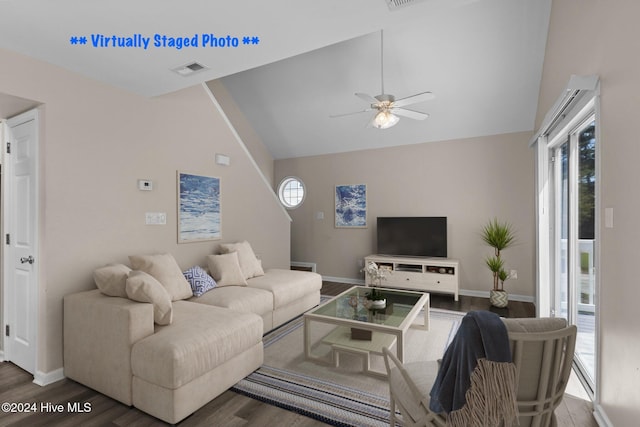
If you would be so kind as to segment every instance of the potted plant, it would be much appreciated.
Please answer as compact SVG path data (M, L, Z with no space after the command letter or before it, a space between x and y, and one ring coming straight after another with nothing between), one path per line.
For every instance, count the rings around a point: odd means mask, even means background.
M371 291L365 294L366 299L370 302L366 305L370 308L385 308L386 304L386 298L382 292L378 290L375 286L380 286L382 280L387 278L385 277L386 270L378 267L376 263L371 260L363 270L367 276L369 276L372 286Z
M368 292L365 296L370 303L368 304L370 308L374 309L379 308L386 308L386 298L383 293L379 290L377 288L373 287L370 292Z
M501 222L494 218L485 225L482 230L481 237L485 243L494 249L494 255L487 258L486 263L493 275L493 288L490 292L490 301L493 306L498 307L506 307L508 303L508 294L504 289L504 281L510 278L505 268L505 263L501 256L501 251L511 246L515 243L515 234L512 225L507 222Z

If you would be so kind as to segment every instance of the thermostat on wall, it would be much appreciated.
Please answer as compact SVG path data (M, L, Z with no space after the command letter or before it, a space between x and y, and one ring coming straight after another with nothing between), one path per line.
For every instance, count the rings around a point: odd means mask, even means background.
M216 154L215 157L215 163L219 165L225 166L229 166L230 164L230 157L226 155L222 154Z
M138 189L142 191L149 191L153 190L153 183L151 180L147 180L139 179L138 182Z

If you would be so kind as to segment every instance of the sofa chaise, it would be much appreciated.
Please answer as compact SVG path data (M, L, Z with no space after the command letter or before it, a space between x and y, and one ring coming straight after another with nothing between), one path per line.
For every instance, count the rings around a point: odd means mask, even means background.
M219 395L263 364L263 334L303 313L320 302L321 277L316 273L279 269L263 270L246 241L239 244L221 245L224 254L207 256L209 273L198 265L182 273L171 254L130 257L131 268L120 264L110 265L97 269L94 276L98 289L71 294L64 298L64 375L127 405L134 406L168 423L177 423Z

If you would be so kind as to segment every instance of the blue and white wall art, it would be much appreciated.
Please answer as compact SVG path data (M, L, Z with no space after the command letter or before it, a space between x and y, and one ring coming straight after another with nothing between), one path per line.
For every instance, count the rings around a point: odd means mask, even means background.
M337 185L335 191L335 227L357 227L362 228L367 227L367 210L366 187L365 183L356 185Z
M196 175L178 172L178 243L219 239L221 238L220 179L215 177Z

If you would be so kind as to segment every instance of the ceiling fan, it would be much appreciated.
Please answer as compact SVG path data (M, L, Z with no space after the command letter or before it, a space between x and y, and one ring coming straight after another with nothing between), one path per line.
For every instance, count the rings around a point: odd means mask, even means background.
M432 92L424 92L396 100L394 96L390 94L385 94L384 88L383 30L380 31L381 41L381 95L373 96L363 93L356 93L354 94L369 104L369 107L363 110L355 112L329 116L333 118L341 117L373 111L377 111L368 125L380 129L386 129L391 127L398 123L400 116L406 117L417 120L423 120L429 117L429 114L405 108L404 107L410 105L433 99L436 97Z

